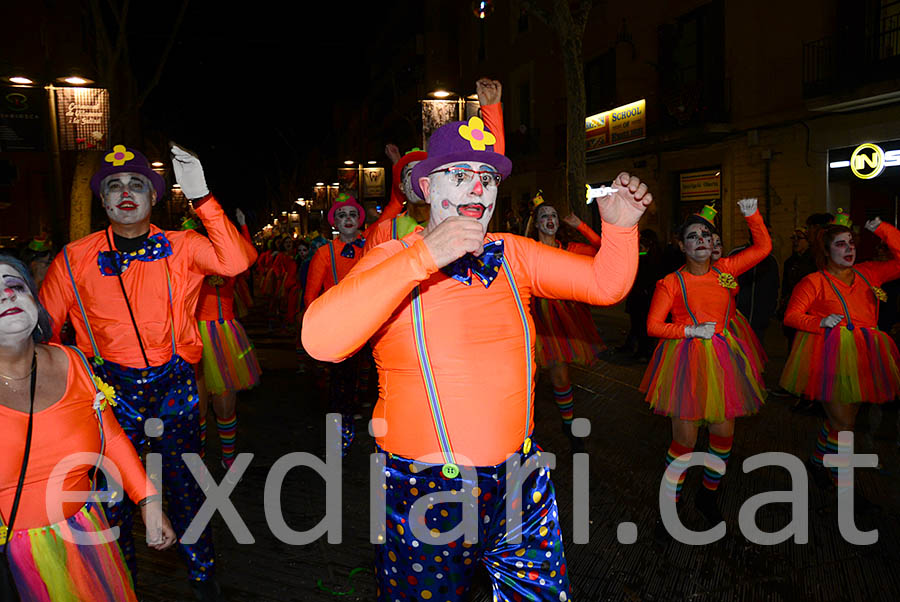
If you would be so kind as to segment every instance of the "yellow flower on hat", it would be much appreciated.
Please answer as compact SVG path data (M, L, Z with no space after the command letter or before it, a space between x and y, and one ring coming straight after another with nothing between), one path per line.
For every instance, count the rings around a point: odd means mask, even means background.
M472 149L478 151L484 151L487 145L493 145L497 142L494 135L484 129L484 124L481 118L474 116L469 119L468 124L459 125L459 132L460 136L469 142Z
M112 163L112 165L118 167L135 158L134 152L128 151L124 145L115 145L112 151L105 156L104 159L107 163Z

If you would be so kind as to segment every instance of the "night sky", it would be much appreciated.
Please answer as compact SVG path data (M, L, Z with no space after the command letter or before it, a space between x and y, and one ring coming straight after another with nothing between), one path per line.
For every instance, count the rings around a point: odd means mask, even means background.
M335 123L334 103L352 103L365 91L369 62L390 49L383 6L309 2L247 4L248 9L223 11L223 4L200 0L192 0L160 81L143 106L144 135L155 138L162 134L199 152L212 187L227 205L253 206L261 204L261 184L274 178L273 169L276 162L284 168L297 161L312 177L333 177L335 165L321 163L320 157L334 158L341 125ZM129 28L133 68L141 86L151 79L180 7L178 1L135 7Z

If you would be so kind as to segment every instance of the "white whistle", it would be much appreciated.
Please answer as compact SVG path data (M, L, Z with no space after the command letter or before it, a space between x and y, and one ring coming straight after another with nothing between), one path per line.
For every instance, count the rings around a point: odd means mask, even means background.
M609 186L602 186L595 188L591 188L590 185L586 184L586 203L589 204L595 199L611 195L619 190Z

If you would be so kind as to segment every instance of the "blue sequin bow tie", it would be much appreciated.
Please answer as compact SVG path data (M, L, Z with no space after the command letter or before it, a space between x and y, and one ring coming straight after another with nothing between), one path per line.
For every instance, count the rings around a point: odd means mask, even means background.
M353 247L355 246L361 249L364 247L365 242L365 238L359 238L349 243L346 244L340 253L341 256L347 258L355 258L355 251Z
M471 285L472 281L470 273L475 275L487 289L497 275L502 264L504 245L502 239L484 244L483 253L477 257L468 253L441 269L445 274L466 285Z
M171 245L164 234L160 232L147 238L138 250L128 253L116 251L101 251L98 255L98 264L101 274L108 276L114 276L125 272L132 261L139 261L150 262L165 258L172 255Z

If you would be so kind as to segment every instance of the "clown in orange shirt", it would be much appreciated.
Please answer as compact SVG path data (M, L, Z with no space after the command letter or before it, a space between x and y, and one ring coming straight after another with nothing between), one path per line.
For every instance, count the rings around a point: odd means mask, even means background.
M376 553L377 600L414 599L466 600L477 564L489 572L495 600L508 601L523 599L568 600L570 593L554 489L545 465L516 484L506 482L506 461L532 465L539 462L540 449L533 442L534 323L529 310L532 296L571 299L602 306L624 299L633 281L638 263L638 221L653 198L638 178L622 173L616 180L619 191L599 202L605 242L595 257L571 254L520 236L485 232L496 205L499 184L511 171L511 161L493 150L494 136L472 120L443 125L429 138L428 157L413 168L413 185L431 207L428 225L399 240L388 241L364 256L350 274L309 306L302 329L304 346L314 358L335 362L343 361L371 339L381 382L372 424L378 447L388 454L384 467L387 516ZM458 525L466 508L476 504L475 544L447 532ZM506 498L523 513L521 529L507 534ZM447 499L455 493L463 503L434 503L418 519L412 516L432 495Z
M362 257L365 238L358 233L365 221L365 211L353 196L341 193L328 212L328 221L338 232L338 237L319 248L310 262L303 304L308 307L322 294L341 282ZM342 415L342 453L346 455L355 437L355 429L352 417L352 407L357 391L359 376L359 354L354 354L331 369L329 380L329 409Z
M833 222L819 230L812 244L819 271L807 275L794 288L785 313L784 325L797 329L789 358L785 364L780 383L787 391L806 399L821 401L826 417L820 429L813 454L808 465L818 487L826 488L830 482L838 486L838 494L848 492L849 483L838 482L838 467L833 467L825 475L824 455L838 453L838 434L842 431L853 431L860 403L881 404L892 401L900 395L900 354L892 338L878 328L879 301L887 301L887 294L880 288L883 283L900 277L900 231L877 217L865 223L865 228L883 240L894 258L889 261L868 261L856 265L856 239L847 216L839 211ZM876 511L878 507L854 490L855 510L864 514Z
M192 154L173 145L173 169L177 180L207 230L208 238L192 231L163 231L150 223L151 208L166 191L164 179L152 169L142 153L119 145L105 156L101 167L91 179L92 190L101 199L111 226L69 244L54 260L41 287L40 296L57 329L69 318L75 330L77 346L92 356L98 376L114 387L119 401L113 411L137 450L147 443L162 456L165 494L170 517L180 539L205 497L180 454L200 452L197 386L192 365L200 360L202 345L194 315L202 280L208 275L236 276L251 266L257 253L231 223L208 190L200 161ZM219 589L214 579L215 555L208 525L196 543L178 545L196 595L203 600L218 600ZM110 523L122 528L118 541L133 575L136 569L132 531L134 505L126 500L106 508ZM163 433L145 434L145 422L152 418L162 420Z
M647 334L660 339L640 386L653 412L670 417L673 436L666 457L666 493L673 502L679 502L686 462L696 443L699 428L707 425L709 432L709 453L727 463L732 447L735 418L755 413L765 401L765 388L758 367L749 357L752 353L749 343L735 337L728 328L735 305L736 277L762 261L771 250L771 241L757 207L757 198L739 200L738 205L752 232L754 245L740 252L712 263L713 238L712 216L701 214L689 216L680 231L680 245L686 257L686 265L657 282L647 320ZM702 485L694 501L699 512L715 526L723 520L716 499L722 474L707 464ZM657 522L656 536L661 539L666 536L662 522ZM675 469L682 469L677 478L673 477Z

